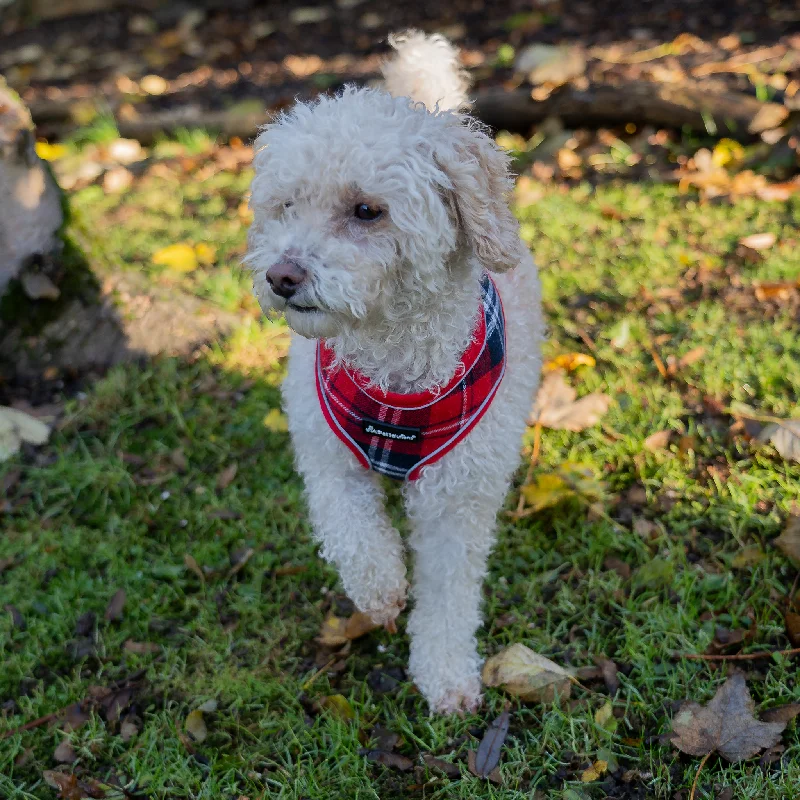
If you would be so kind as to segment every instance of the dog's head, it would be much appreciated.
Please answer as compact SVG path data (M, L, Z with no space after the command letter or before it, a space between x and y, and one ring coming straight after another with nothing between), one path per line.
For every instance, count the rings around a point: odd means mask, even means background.
M381 314L389 303L408 304L417 291L446 292L452 281L461 279L456 265L470 262L469 250L487 270L502 271L518 264L522 254L517 225L505 202L510 183L507 158L475 122L452 112L435 113L381 91L348 89L340 96L298 105L265 129L257 139L251 202L254 214L246 261L253 271L256 293L262 306L284 311L291 328L308 337L329 337Z

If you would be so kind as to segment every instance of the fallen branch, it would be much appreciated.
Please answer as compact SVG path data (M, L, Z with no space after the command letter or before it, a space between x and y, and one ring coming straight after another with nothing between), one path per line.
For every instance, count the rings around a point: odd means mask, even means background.
M754 135L782 124L790 113L785 106L775 103L764 103L749 95L737 92L713 93L694 83L667 84L645 81L629 81L618 84L594 83L584 90L568 85L555 91L544 101L533 101L528 89L519 89L512 92L496 89L479 92L474 103L475 115L494 128L522 130L549 117L558 117L568 126L587 126L630 122L645 123L671 128L688 127L710 133L736 133L740 138L745 134Z
M627 81L619 84L593 83L583 90L567 84L555 91L544 101L533 101L529 89L521 88L510 92L500 89L485 89L477 92L473 108L475 115L492 128L522 131L549 117L558 117L568 126L592 126L632 122L672 128L688 127L713 134L736 134L740 139L781 125L790 113L786 107L777 103L764 103L749 95L737 92L714 93L695 83L667 84L645 81ZM236 110L209 111L194 103L160 111L142 111L135 119L117 119L121 136L149 144L160 135L172 133L179 129L200 127L219 132L227 137L252 138L272 116L272 112L246 113ZM30 111L42 135L53 137L62 136L77 126L70 116L73 101L41 101L32 103Z
M776 655L787 656L792 656L800 653L800 647L779 651L761 651L752 653L727 655L701 654L675 654L673 658L679 658L693 660L722 661L753 660L772 657Z

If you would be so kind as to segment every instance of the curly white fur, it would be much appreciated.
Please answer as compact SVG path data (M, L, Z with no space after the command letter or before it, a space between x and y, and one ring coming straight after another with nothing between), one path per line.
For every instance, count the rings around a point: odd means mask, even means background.
M480 700L480 665L475 636L480 623L481 586L494 537L495 519L518 461L519 443L539 377L542 324L538 275L505 200L510 184L507 159L476 122L461 114L428 108L461 105L465 86L454 58L441 56L438 76L423 70L424 83L409 80L416 53L451 48L442 38L411 34L394 40L399 56L386 69L387 85L401 97L379 90L349 88L340 96L297 106L263 131L258 140L252 196L254 213L247 258L261 305L284 311L291 327L302 336L293 338L283 395L299 471L304 477L312 523L324 558L336 564L349 597L376 620L390 625L404 607L407 589L403 542L384 511L382 487L333 433L321 413L314 381L315 337L325 337L337 356L383 388L410 393L436 387L450 380L470 337L479 304L479 279L485 269L495 271L507 324L507 367L503 382L487 413L462 443L404 487L405 503L413 530L408 542L415 555L412 610L407 628L411 636L410 672L434 711L452 712L475 708ZM286 257L305 268L308 277L290 304L270 290L265 271ZM372 223L355 218L352 209L364 202L384 212Z

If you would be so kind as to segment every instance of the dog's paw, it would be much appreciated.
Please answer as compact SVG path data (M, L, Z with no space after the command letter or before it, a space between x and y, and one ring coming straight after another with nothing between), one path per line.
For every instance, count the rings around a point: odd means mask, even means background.
M402 584L394 590L380 598L379 602L369 605L361 610L368 614L377 625L382 625L391 633L395 633L397 629L395 621L405 607L408 584L404 579Z
M440 696L430 700L430 707L432 712L444 715L456 714L463 717L467 713L474 713L481 705L483 698L481 692L481 683L479 678L468 682L465 686L448 690Z

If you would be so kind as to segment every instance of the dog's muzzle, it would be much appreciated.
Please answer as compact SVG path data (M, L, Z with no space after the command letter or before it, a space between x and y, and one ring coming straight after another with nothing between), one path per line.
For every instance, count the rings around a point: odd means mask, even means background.
M284 260L272 265L266 272L266 279L272 291L277 295L287 300L294 296L307 280L307 271L294 261Z

